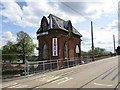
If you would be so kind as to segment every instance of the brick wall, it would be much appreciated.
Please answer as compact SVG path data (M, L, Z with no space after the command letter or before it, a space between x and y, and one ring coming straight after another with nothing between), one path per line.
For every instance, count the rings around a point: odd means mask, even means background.
M79 45L79 48L81 48L80 44L81 40L80 42L80 37L77 35L72 34L72 35L73 36L69 37L67 32L60 30L49 30L48 35L39 36L38 38L39 42L39 52L42 54L43 53L42 49L43 51L43 45L46 43L48 47L49 55L49 59L60 59L64 58L64 48L65 42L66 42L69 48L69 57L70 59L74 57L76 57L75 50L75 46L78 45ZM53 37L57 37L58 39L58 56L54 56L53 58L52 53L52 39ZM42 60L42 55L41 56L40 60L41 58Z

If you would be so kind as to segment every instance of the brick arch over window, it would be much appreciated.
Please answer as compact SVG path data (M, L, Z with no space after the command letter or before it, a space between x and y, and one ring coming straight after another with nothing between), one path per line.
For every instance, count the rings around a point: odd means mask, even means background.
M43 50L42 54L43 52L42 57L44 59L49 59L49 50L47 45L46 42L43 46L43 49L42 52Z
M47 30L48 28L48 22L46 17L44 15L41 21L41 32L43 32Z

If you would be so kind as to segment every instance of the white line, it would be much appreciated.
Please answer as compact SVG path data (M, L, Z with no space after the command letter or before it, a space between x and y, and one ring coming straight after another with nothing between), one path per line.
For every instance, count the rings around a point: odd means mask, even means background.
M94 83L95 85L104 86L111 87L113 85L104 84Z
M19 88L23 88L29 86L27 85L17 84L19 85L12 86L8 88L16 88L14 87Z
M66 78L62 78L57 80L56 80L50 83L54 83L64 79Z
M53 78L49 80L46 81L49 82L55 79L59 78L60 77L56 77L54 78Z
M67 79L63 81L58 83L59 84L66 82L69 80L70 80L74 78L70 78L68 79Z
M36 76L30 79L31 80L35 80L33 79L40 78L45 76L47 75L43 75L41 76Z
M18 88L24 88L29 86L27 85L22 85L20 86L16 87Z
M3 86L5 87L12 86L18 84L16 83L11 84L13 83L11 83Z
M19 84L14 86L8 87L10 88L14 88L21 85L22 84Z

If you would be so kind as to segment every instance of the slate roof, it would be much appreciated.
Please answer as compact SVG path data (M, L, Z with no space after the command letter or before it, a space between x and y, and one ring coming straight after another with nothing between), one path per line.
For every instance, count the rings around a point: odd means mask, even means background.
M51 14L49 14L48 19L49 17L48 30L53 29L58 29L63 30L68 32L67 28L68 24L68 22L71 20L65 21L62 19L58 17ZM72 31L73 33L82 37L82 36L72 25ZM40 32L41 30L41 28L39 28L37 32ZM53 26L54 26L54 27L53 28Z
M56 30L57 29L61 29L67 31L69 31L65 28L67 28L68 22L71 20L65 21L62 19L58 17L51 14L49 14L48 18L49 16L49 24L48 29L53 29L52 25L53 26L54 23L55 25ZM82 36L72 25L72 29L74 30L72 30L74 34L76 34L80 36Z

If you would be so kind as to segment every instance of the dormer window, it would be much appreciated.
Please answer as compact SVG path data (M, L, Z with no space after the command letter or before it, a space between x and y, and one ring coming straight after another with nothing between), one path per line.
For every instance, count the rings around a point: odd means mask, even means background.
M55 28L55 24L53 24L53 28Z
M69 32L72 32L72 25L70 19L68 22L67 29Z
M46 31L48 28L48 22L45 16L44 15L41 21L41 28L42 32Z

